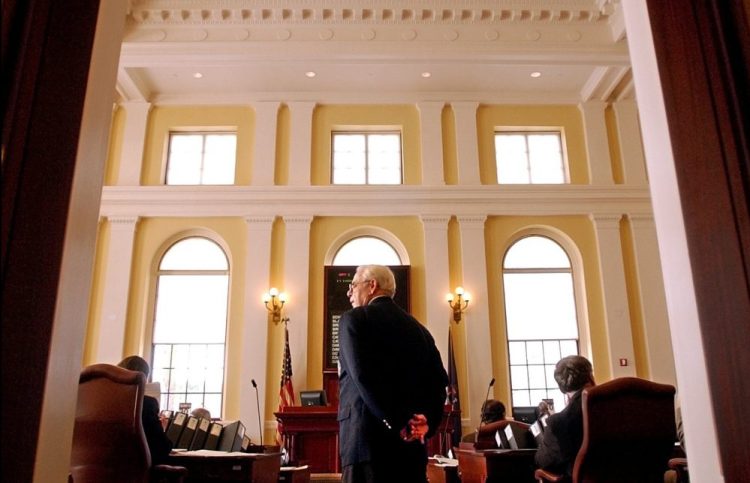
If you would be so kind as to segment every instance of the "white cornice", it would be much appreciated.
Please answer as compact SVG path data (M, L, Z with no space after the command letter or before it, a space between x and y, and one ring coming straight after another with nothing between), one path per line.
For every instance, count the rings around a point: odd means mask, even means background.
M623 214L648 214L652 212L648 189L622 186L600 187L585 185L536 186L496 186L486 185L473 187L447 186L436 188L404 185L400 186L323 186L301 187L282 186L266 187L237 186L227 187L170 187L158 186L136 187L105 186L102 196L101 216L137 216L144 217L167 216L182 217L225 216L373 216L488 215L572 215L619 216Z

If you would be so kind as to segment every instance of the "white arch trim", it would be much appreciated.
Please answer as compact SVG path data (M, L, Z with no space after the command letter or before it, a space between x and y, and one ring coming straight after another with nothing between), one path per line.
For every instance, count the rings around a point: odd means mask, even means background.
M381 239L390 245L395 250L398 255L402 265L410 265L410 259L407 250L399 238L389 231L380 227L369 225L364 225L346 231L337 237L331 244L325 255L324 262L325 265L331 265L336 254L340 249L344 245L355 238L366 236L374 237Z
M508 249L522 238L529 236L544 236L558 243L570 259L574 285L574 293L579 336L579 349L582 355L592 360L590 331L583 260L581 253L578 247L569 235L555 227L544 225L529 225L518 230L511 234L506 243L502 248L503 258L503 265ZM500 269L500 273L503 273L504 264ZM500 290L505 290L502 282Z

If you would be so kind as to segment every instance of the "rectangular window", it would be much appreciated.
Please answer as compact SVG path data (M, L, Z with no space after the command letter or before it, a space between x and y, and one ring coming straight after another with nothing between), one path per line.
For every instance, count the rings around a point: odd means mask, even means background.
M358 184L391 185L402 183L402 173L401 134L397 132L333 132L332 137L332 184Z
M190 132L180 133L170 132L168 157L165 181L167 185L229 185L234 184L236 157L236 133L224 132Z
M563 184L568 182L563 153L561 135L559 131L553 132L495 132L495 150L498 180L498 184Z
M200 407L208 409L213 417L222 417L222 398L224 366L224 343L205 344L197 343L169 344L155 343L153 347L152 381L160 383L161 391L160 408L178 411L180 403L190 403L192 409Z
M554 371L556 363L563 357L578 354L578 341L574 339L546 339L544 340L519 340L509 341L509 353L512 406L535 407L544 399L553 399L555 411L561 411L564 407L564 399L554 378Z

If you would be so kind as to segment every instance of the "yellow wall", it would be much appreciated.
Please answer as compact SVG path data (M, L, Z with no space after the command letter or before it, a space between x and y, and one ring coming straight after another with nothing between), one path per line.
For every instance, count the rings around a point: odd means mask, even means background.
M421 183L421 159L419 115L415 105L320 105L314 110L313 119L312 150L312 165L311 184L316 185L329 185L331 176L331 132L340 129L360 128L365 130L377 128L399 129L402 134L403 180L405 185L417 185Z
M254 144L255 122L254 111L248 107L154 107L150 114L144 150L144 160L141 178L141 185L163 185L165 172L169 135L170 131L199 130L237 130L237 155L235 181L236 185L246 185L251 182L252 162L252 153Z
M126 113L124 109L118 106L113 113L110 131L110 137L108 151L108 157L105 169L104 185L115 185L117 179L121 161L121 155L123 143L123 138L124 126L126 118Z
M365 225L379 227L392 233L404 244L410 259L410 291L411 309L414 316L424 324L428 325L435 322L426 320L424 265L424 242L422 222L416 217L321 217L313 221L310 234L310 274L308 344L308 367L307 374L309 387L322 387L323 339L323 301L324 297L323 270L325 255L336 238L348 230Z
M241 385L239 370L241 364L245 282L244 278L246 259L246 226L244 220L237 218L161 218L141 220L138 224L134 246L133 269L131 280L131 296L128 308L128 324L125 337L124 354L150 354L150 346L145 345L151 339L154 306L155 274L161 256L172 244L184 236L195 235L204 235L219 243L225 249L230 265L230 280L225 368L225 385L224 414L230 416L239 414L239 392Z
M231 269L224 417L233 418L239 414L239 372L243 326L247 232L245 220L238 218L148 218L140 221L136 231L124 353L148 354L152 320L155 265L166 247L180 235L210 233L226 247ZM492 373L503 375L495 395L509 402L507 350L501 280L502 256L519 231L531 227L547 227L570 239L580 251L585 284L589 347L582 347L585 353L590 349L598 381L611 379L595 230L587 216L490 216L485 228L491 343ZM413 314L428 326L447 321L426 321L426 293L432 289L424 277L425 262L423 228L418 216L384 217L316 217L311 225L310 246L307 366L308 387L322 387L323 337L323 268L325 254L335 239L348 230L367 224L392 232L405 246L411 259L411 297ZM345 126L396 126L403 130L404 182L411 185L421 183L421 159L419 115L414 105L365 106L321 105L313 111L311 175L312 185L330 185L330 131ZM155 107L150 114L142 174L142 185L161 185L169 130L184 128L237 128L237 184L251 184L255 117L250 107ZM588 169L581 116L577 106L481 106L477 114L481 183L496 184L493 133L497 127L553 127L563 129L572 183L588 183ZM93 363L99 329L105 262L110 234L107 222L100 227L84 364ZM266 374L268 382L265 419L271 419L279 401L275 387L280 373L283 347L283 325L269 324ZM275 184L284 186L289 180L290 110L283 104L279 110L276 155ZM453 111L447 106L442 113L445 184L457 184L458 172ZM272 228L270 285L283 288L285 233L284 222L278 218ZM449 271L451 288L462 284L461 232L454 216L448 226ZM119 165L125 114L118 108L112 126L113 134L106 176L107 184L115 184ZM640 310L636 302L630 302L638 375L648 373ZM461 394L468 394L464 323L452 324ZM637 279L629 225L624 223L622 232L629 300L636 301ZM607 119L610 136L616 136L613 116L608 112ZM620 172L618 156L612 164Z
M570 184L585 184L590 182L588 172L588 164L582 120L580 112L577 107L572 105L556 106L541 106L513 105L511 106L480 106L477 113L479 154L480 162L480 177L483 184L497 184L497 174L494 145L494 133L496 128L517 128L521 130L536 128L550 128L562 130L563 144L566 148L570 180Z
M505 253L512 243L516 241L524 230L532 229L542 229L557 241L562 242L567 237L580 251L585 284L588 326L585 321L579 321L583 332L588 331L589 347L580 347L581 352L590 355L598 380L607 380L611 378L606 328L604 322L604 308L596 244L596 235L591 222L586 216L514 217L488 217L485 233L488 271L488 286L490 313L490 331L492 340L493 362L493 373L504 375L503 383L495 392L509 402L509 371L507 365L507 339L502 282L502 262Z

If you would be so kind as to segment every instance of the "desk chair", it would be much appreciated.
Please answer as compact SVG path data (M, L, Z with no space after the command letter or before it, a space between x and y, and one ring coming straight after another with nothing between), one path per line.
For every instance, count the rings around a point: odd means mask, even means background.
M676 433L674 414L675 387L632 377L624 377L584 390L582 397L583 421L583 442L575 460L572 478L573 483L595 482L662 483L665 470L673 450ZM534 474L539 482L550 481L554 482L567 481L564 477L539 469Z
M131 483L182 482L187 472L186 468L166 465L152 466L150 454L142 425L142 412L145 376L141 373L106 364L97 364L86 368L80 374L76 416L74 428L71 462L71 482L76 483Z
M512 431L517 448L521 449L536 448L536 443L529 429L530 425L517 420L502 420L489 423L484 425L479 428L476 434L475 449L479 450L484 449L497 449L496 434L500 430L501 440L506 450L507 449L508 441L505 433L506 427L510 427Z

